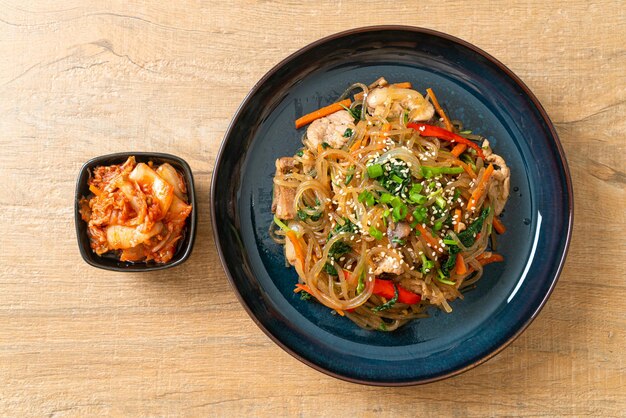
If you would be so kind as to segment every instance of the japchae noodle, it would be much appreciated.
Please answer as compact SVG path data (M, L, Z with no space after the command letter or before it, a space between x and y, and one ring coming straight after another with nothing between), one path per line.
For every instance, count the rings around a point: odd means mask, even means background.
M504 160L492 152L487 140L463 130L462 123L448 119L430 88L425 96L412 89L410 83L389 84L381 77L369 86L359 83L350 86L336 103L304 116L296 121L296 128L308 125L302 141L304 146L292 157L279 158L276 162L273 206L275 224L270 231L275 241L283 245L287 263L295 267L300 280L295 289L303 299L312 298L365 328L391 331L413 319L425 316L425 311L431 304L451 313L449 302L462 297L461 291L480 279L484 265L503 259L501 255L486 250L495 248L495 231L501 233L505 230L498 218L508 197L510 172Z

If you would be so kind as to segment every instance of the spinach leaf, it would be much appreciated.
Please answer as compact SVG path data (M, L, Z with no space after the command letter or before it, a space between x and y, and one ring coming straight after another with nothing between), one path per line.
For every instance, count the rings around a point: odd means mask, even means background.
M371 309L374 312L379 312L390 308L394 306L398 299L399 295L398 288L396 284L395 283L393 284L394 288L394 297L387 302L382 305L376 307Z
M481 231L485 220L490 212L490 208L488 207L484 209L479 217L463 231L457 235L462 244L466 247L473 245L475 241L475 235ZM451 246L449 249L449 255L446 261L442 265L441 270L446 277L450 277L450 273L454 268L456 262L457 254L462 250L457 246ZM447 235L447 239L451 239L451 237Z
M352 247L348 244L341 240L335 242L330 249L328 254L329 258L334 259L338 259L351 251ZM327 262L324 267L326 272L330 275L339 275L332 263Z
M343 218L344 222L344 224L343 225L337 224L334 228L329 234L327 241L333 236L343 232L356 232L358 229L356 225L351 222L348 218Z

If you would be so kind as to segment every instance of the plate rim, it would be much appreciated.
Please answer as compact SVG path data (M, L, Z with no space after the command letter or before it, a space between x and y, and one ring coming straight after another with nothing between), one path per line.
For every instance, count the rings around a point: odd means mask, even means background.
M446 33L428 28L404 25L374 25L353 28L325 36L298 49L277 63L260 78L246 95L233 115L220 144L216 157L211 179L210 210L214 241L222 267L239 302L256 325L276 344L293 357L312 368L327 375L344 381L371 386L388 387L413 386L435 382L459 375L486 362L500 353L518 338L530 325L542 310L553 291L562 273L571 242L574 213L574 201L573 186L568 163L560 139L552 121L538 99L526 84L504 64L487 52L465 40ZM243 298L227 265L222 248L216 217L216 186L217 178L228 139L235 127L235 123L250 100L271 77L288 63L294 59L325 43L354 34L384 31L403 31L421 35L435 36L459 45L470 50L493 64L516 84L530 100L545 123L558 152L560 167L564 175L567 197L567 227L564 247L555 272L547 291L532 314L507 340L487 354L465 366L433 377L396 382L354 378L337 373L327 369L305 358L286 345L267 328L254 314Z

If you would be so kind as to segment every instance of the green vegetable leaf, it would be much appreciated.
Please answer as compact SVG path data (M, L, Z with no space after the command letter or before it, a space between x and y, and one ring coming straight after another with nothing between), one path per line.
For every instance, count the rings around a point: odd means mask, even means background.
M350 252L352 248L349 244L341 240L339 240L333 244L329 251L328 256L333 259L337 260L344 255ZM330 275L336 276L338 273L336 269L332 263L327 262L324 267L326 272Z
M358 229L356 225L351 222L348 218L343 218L344 222L343 226L338 223L336 225L333 230L329 233L327 240L329 240L331 237L340 233L347 232L356 232Z
M459 241L466 247L469 247L475 243L475 235L481 231L484 222L490 212L490 208L488 207L484 209L479 217L463 231L458 234ZM441 270L445 277L449 277L451 272L454 268L456 262L457 254L462 250L457 246L451 246L449 249L449 255L446 261L442 265ZM447 239L451 239L448 235Z
M376 307L371 309L374 312L379 312L385 310L386 310L394 306L398 299L399 295L398 288L396 284L395 283L393 284L394 290L394 295L392 299L382 305Z
M306 301L311 299L311 295L307 292L305 291L301 291L300 294L300 300Z
M446 277L442 271L443 270L438 269L436 278L437 278L438 281L444 284L451 285L456 285L456 283L445 278Z
M355 122L361 119L362 115L362 109L363 109L362 105L358 105L351 109L348 110L349 112L352 116L354 118Z

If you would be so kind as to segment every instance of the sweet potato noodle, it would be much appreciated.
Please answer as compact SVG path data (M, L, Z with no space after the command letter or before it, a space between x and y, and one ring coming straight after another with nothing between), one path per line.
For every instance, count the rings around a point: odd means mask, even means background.
M151 163L137 163L132 155L124 164L95 167L89 181L89 188L92 194L81 199L80 204L81 217L88 225L88 233L92 250L99 255L110 253L118 256L121 261L135 262L153 260L157 263L165 263L172 259L176 251L177 245L185 234L185 221L193 209L188 203L186 186L182 175L168 163L156 167Z
M510 172L503 158L493 153L487 140L463 128L461 122L449 119L430 88L423 96L407 82L392 84L381 78L369 85L354 83L335 103L297 119L296 128L307 126L302 148L294 155L277 159L272 210L276 214L270 232L275 241L283 245L287 264L295 267L299 277L295 290L302 298L315 300L367 329L391 331L413 319L425 316L425 309L432 305L451 313L450 301L463 297L461 291L481 278L484 265L504 259L496 251L495 234L506 230L499 218L509 194Z

